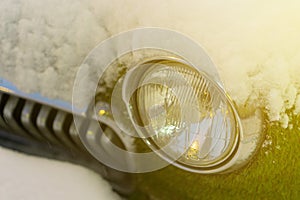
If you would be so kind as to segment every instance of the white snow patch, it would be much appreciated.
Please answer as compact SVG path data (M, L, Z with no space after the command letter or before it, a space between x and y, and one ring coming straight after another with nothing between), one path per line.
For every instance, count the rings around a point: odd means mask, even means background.
M47 200L59 199L60 200L79 200L86 199L90 200L109 199L121 199L117 194L113 192L109 184L105 181L97 174L83 167L67 163L30 156L9 150L0 147L0 199L29 200L36 200L40 199Z

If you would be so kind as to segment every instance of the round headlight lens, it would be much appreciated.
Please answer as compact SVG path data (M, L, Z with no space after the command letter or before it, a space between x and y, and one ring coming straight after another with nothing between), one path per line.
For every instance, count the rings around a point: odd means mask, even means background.
M185 63L170 59L161 59L147 62L143 64L145 69L137 82L138 87L130 99L130 109L134 124L153 150L163 149L163 157L176 162L180 167L197 168L210 168L221 164L234 154L239 140L239 127L231 101L221 87L213 81L205 74L198 71Z

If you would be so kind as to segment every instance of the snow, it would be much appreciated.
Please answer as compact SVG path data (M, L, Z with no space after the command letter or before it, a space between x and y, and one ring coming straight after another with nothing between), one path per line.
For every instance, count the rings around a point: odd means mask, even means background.
M218 66L221 78L224 82L228 92L239 107L256 107L267 108L269 121L280 121L286 110L296 107L296 114L299 109L299 99L296 103L296 98L299 93L300 83L298 76L300 72L300 41L297 36L300 31L300 17L298 13L300 2L294 1L287 2L279 1L274 2L270 0L262 1L257 0L240 2L236 0L225 1L192 1L188 3L177 1L127 1L63 0L47 0L43 1L29 0L1 0L0 5L0 39L0 61L1 65L0 74L18 85L22 90L31 91L39 91L46 96L70 101L73 83L78 67L88 52L100 42L112 35L129 29L146 26L153 26L173 29L189 36L206 48L209 54Z
M9 150L0 147L0 199L6 200L10 199L19 200L51 200L55 199L60 200L79 200L86 199L90 200L109 199L109 200L116 199L121 199L117 194L113 192L109 184L105 181L97 174L85 168L68 163L61 162L30 156Z

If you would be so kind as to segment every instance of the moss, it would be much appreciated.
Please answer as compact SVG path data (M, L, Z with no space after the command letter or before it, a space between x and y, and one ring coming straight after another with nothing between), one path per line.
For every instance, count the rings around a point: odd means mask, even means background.
M208 199L300 199L300 132L299 127L300 117L293 117L291 121L294 125L294 129L284 129L278 124L271 124L267 125L265 131L266 137L266 141L252 162L242 169L233 173L220 175L203 175L187 172L171 166L158 171L139 175L138 192L130 199L138 199L136 194L141 193L148 194L151 199Z

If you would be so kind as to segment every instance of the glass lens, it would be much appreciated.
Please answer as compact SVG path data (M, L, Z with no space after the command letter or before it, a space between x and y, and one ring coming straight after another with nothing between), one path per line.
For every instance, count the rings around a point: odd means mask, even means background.
M180 164L195 167L208 167L219 164L231 155L237 142L237 124L235 118L234 112L228 98L221 88L204 74L202 74L195 69L183 63L170 60L162 60L148 64L149 66L139 81L139 86L135 93L130 100L131 107L134 114L136 123L143 128L142 134L147 138L146 141L153 149L163 149L164 155L161 156L167 157L171 160L177 160Z

